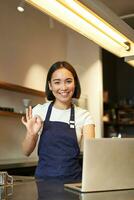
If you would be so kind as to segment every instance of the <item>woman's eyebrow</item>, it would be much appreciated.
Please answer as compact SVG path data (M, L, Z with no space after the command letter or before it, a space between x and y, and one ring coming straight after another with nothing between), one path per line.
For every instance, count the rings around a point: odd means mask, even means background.
M71 77L67 78L64 80L73 80L73 78Z
M52 81L60 81L62 79L54 78L56 79L52 79ZM69 78L64 79L66 80L73 80L73 78L69 77Z
M52 81L60 81L62 79L52 79Z

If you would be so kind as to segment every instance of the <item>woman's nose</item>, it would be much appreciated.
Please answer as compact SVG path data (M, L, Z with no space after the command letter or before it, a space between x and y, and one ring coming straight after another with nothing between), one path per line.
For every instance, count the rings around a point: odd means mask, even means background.
M64 82L61 87L62 90L66 90L67 88L66 84Z

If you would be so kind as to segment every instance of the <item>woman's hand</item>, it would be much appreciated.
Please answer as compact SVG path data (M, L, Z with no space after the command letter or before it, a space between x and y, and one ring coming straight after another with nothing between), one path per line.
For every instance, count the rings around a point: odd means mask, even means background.
M41 120L40 116L34 116L33 118L32 113L32 108L30 105L29 108L26 109L26 114L25 118L23 115L21 122L22 120L22 122L25 126L27 130L28 134L33 135L37 135L42 125L42 118Z
M33 117L32 114L32 108L30 105L29 108L26 109L26 116L24 117L22 117L22 122L25 126L27 130L27 131L26 135L22 144L23 151L26 156L28 156L32 153L35 148L38 138L38 133L41 128L42 124L42 121L40 117L38 116Z

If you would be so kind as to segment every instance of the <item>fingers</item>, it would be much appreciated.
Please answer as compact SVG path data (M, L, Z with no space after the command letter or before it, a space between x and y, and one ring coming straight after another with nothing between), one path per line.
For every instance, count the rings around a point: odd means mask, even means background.
M26 120L30 119L29 118L29 112L27 107L26 109Z
M26 121L25 116L22 116L21 120L24 125L26 124Z
M36 122L42 124L42 120L40 116L36 116Z
M32 118L32 106L29 106L29 110L28 108L29 112L29 117Z
M29 120L32 119L32 107L30 105L29 108L26 108L26 112L25 116L22 117L21 120L24 125L26 125Z
M31 119L32 117L32 107L30 105L29 108L26 108L26 119L27 121Z
M39 115L35 115L36 119L36 120L41 121L42 121L41 117Z

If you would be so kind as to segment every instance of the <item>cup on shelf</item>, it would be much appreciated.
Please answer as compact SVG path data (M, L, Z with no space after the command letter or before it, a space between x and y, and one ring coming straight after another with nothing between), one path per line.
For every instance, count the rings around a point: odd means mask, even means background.
M22 102L23 100L23 104L25 111L24 109L24 114L26 109L27 108L30 106L31 100L31 99L23 99Z

